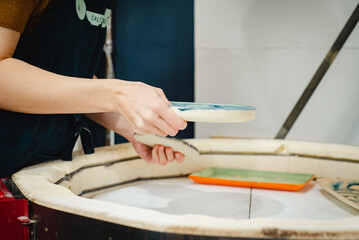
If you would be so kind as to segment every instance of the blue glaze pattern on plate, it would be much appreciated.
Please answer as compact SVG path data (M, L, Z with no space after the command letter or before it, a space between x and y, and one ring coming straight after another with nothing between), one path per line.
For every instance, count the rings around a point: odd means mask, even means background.
M220 104L202 103L182 102L170 102L173 104L169 107L175 107L179 110L181 111L196 110L217 110L234 111L232 110L239 111L255 111L256 109L257 108L251 106L245 105L238 105Z
M353 202L355 204L359 205L359 181L333 181L335 182L331 182L331 189L337 193L337 194L346 199L349 201Z

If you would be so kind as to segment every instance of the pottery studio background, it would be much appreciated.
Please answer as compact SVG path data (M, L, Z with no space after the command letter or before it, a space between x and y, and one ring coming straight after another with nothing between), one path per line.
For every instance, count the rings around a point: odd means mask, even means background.
M257 117L253 122L238 124L218 124L196 123L179 135L185 138L205 138L213 136L263 138L274 138L358 3L357 1L331 0L303 1L287 0L150 0L125 0L115 2L113 19L114 59L116 77L129 80L139 80L163 88L169 100L253 105L257 108ZM359 30L357 25L287 136L286 139L326 142L359 145L359 46ZM102 130L93 126L97 140L96 146L104 143L104 134ZM115 141L120 142L121 138L117 137Z

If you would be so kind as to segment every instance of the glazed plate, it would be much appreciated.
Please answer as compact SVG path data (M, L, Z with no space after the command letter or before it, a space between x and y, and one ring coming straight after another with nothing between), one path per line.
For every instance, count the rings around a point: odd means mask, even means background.
M214 104L210 103L204 103L182 102L170 102L173 104L169 106L181 117L186 121L199 122L217 122L226 123L247 122L252 120L255 118L256 110L254 107L245 105Z
M293 191L297 191L301 189L314 178L313 174L294 173L284 172L263 171L255 170L239 169L231 168L208 168L201 171L190 174L189 177L190 178L197 183L206 184L226 185L230 186L247 187L270 189Z
M359 180L332 179L325 178L321 178L317 180L321 187L329 193L343 202L358 210L359 210Z

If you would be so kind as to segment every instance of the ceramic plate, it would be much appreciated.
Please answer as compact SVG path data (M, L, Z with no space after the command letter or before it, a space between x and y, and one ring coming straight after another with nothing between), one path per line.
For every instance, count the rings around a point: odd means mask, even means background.
M240 169L228 168L209 168L198 172L190 174L189 177L197 183L210 184L224 185L244 187L262 188L293 191L297 191L301 189L309 182L314 178L313 174L294 173L284 172L263 171L253 170Z
M186 121L201 122L229 122L227 123L236 122L245 122L253 120L255 117L256 110L254 107L245 105L236 105L220 104L204 103L182 102L171 102L172 104L170 107L181 117Z
M354 208L359 210L359 179L357 180L334 179L321 178L317 180L317 181L324 190L325 190L343 202L353 207Z

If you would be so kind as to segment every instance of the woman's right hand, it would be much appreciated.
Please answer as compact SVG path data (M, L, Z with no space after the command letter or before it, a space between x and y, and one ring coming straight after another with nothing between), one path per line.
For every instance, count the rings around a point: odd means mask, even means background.
M113 112L117 112L121 114L125 120L137 134L156 134L164 137L168 135L175 136L179 130L186 129L187 123L181 118L169 107L170 103L161 89L139 82L134 82L119 80L110 80L112 84L114 92L112 99L113 103Z

